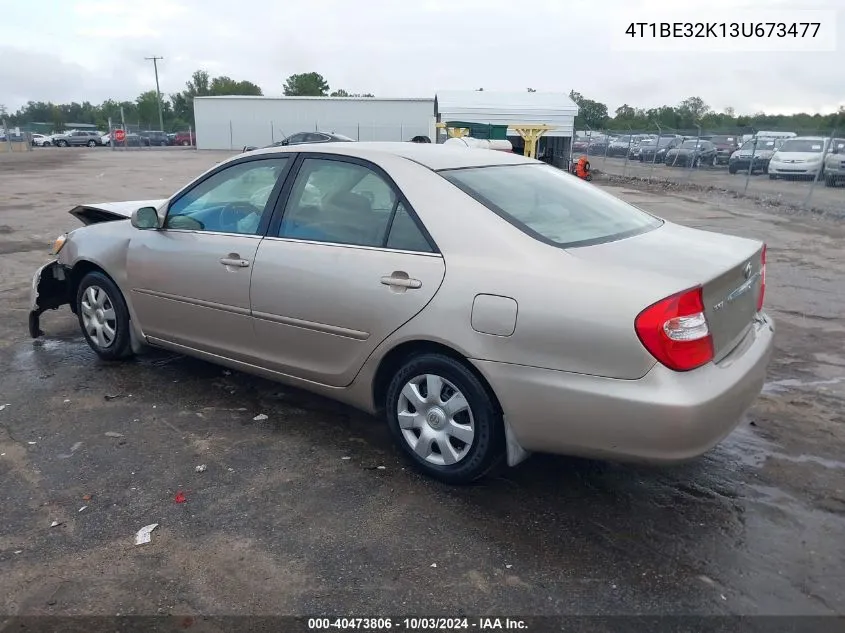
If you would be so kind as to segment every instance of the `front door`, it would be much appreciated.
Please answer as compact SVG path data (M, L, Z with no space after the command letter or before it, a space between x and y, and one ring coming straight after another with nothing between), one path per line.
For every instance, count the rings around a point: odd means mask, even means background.
M168 205L162 229L137 231L129 247L127 267L132 302L144 334L149 337L233 358L245 358L255 345L250 314L250 278L258 245L287 170L289 157L257 157L225 166L177 195Z
M251 299L256 336L260 344L260 364L280 372L332 386L348 385L377 345L424 308L438 290L445 272L444 262L408 204L384 174L364 161L325 156L304 158L294 180L281 222L274 221L256 254L251 287Z

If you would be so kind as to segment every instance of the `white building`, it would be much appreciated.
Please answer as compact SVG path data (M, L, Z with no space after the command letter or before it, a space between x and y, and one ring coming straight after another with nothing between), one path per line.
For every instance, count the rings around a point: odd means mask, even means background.
M435 115L438 122L446 123L451 121L481 123L494 125L541 124L555 126L553 130L544 133L538 144L538 156L556 164L565 164L569 159L575 120L578 113L578 105L565 93L522 92L510 93L483 91L439 91L435 98ZM523 143L516 131L509 127L508 139L512 141L515 151L522 152Z
M269 145L295 133L315 131L341 134L362 141L408 141L415 136L424 135L434 139L434 98L420 98L292 97L233 96L194 97L194 111L198 149L229 149L236 150L248 145L263 146Z

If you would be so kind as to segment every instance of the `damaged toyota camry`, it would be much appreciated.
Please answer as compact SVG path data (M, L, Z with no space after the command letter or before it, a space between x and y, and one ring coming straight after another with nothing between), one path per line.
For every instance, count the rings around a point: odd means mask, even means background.
M41 337L41 313L67 305L78 317L82 333L95 353L107 361L128 358L150 346L182 353L328 396L385 419L401 452L424 473L450 483L472 482L500 464L517 465L533 451L662 464L687 460L705 453L729 434L761 391L773 345L774 325L763 309L766 280L766 245L760 241L688 228L660 219L551 166L510 153L410 143L338 143L257 150L221 162L167 199L76 206L70 212L84 224L55 241L55 259L34 274L30 333Z

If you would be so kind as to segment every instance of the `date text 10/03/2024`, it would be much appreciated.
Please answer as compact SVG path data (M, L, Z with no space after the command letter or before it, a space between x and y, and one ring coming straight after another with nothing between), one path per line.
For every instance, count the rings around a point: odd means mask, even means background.
M524 620L516 618L481 617L477 618L464 618L405 617L401 618L309 618L307 624L309 630L334 630L338 629L374 631L403 630L411 631L422 630L517 630L528 631L528 625Z
M634 38L800 38L815 38L818 34L821 26L820 22L645 22L630 22L624 34Z

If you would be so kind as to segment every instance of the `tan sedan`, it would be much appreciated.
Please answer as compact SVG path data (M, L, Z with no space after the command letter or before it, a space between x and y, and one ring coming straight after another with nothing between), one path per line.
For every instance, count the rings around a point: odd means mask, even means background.
M668 463L701 455L730 433L760 392L772 347L773 323L762 311L765 282L765 246L762 242L682 227L648 214L587 183L545 164L508 153L410 143L342 143L257 150L220 163L166 200L82 205L70 211L86 225L57 239L55 260L34 274L30 332L40 336L39 314L69 303L91 348L104 359L120 359L153 345L317 392L385 418L401 451L422 471L452 484L474 480L501 462L516 465L532 451Z

